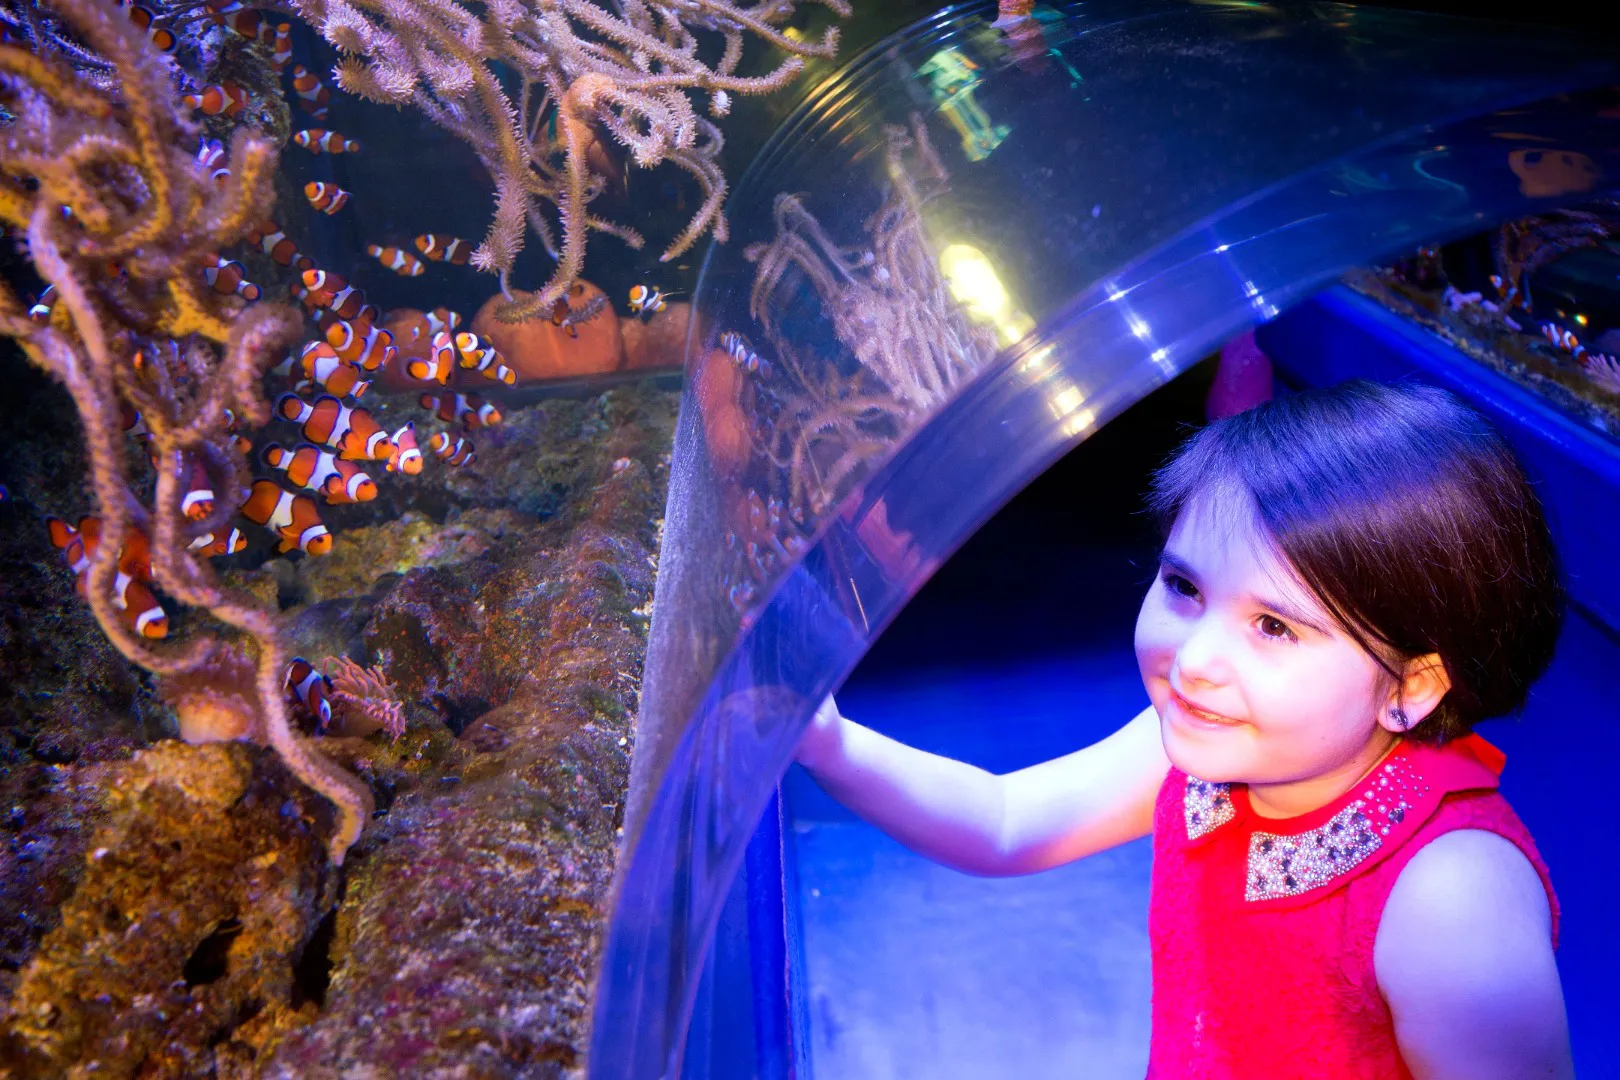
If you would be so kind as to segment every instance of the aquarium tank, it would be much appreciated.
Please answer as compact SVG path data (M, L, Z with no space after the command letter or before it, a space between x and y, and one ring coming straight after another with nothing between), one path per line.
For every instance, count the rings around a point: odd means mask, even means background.
M1339 281L1608 441L1620 407L1616 151L1620 146L1620 61L1599 43L1566 32L1347 5L1165 0L904 8L867 2L371 0L0 0L0 331L12 405L0 480L0 1076L811 1076L776 788L809 716L925 581L999 506L1069 449L1232 337Z

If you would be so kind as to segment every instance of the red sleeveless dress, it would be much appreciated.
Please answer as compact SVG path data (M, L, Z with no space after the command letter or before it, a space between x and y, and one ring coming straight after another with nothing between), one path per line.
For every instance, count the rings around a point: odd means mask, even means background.
M1396 1043L1391 1015L1377 985L1372 952L1382 910L1400 871L1425 843L1452 829L1479 829L1503 835L1523 851L1540 875L1551 905L1553 943L1556 948L1559 910L1546 867L1525 828L1497 789L1505 755L1472 733L1441 748L1403 741L1351 791L1312 813L1283 820L1260 818L1251 810L1246 785L1207 783L1172 768L1156 800L1150 918L1153 991L1149 1080L1342 1080L1410 1080Z

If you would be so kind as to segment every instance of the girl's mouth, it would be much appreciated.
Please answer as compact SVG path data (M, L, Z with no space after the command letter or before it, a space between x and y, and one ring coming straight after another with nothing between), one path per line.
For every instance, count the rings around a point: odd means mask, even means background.
M1189 726L1210 729L1222 729L1240 726L1242 722L1200 709L1194 706L1172 688L1170 692L1171 699L1181 720Z

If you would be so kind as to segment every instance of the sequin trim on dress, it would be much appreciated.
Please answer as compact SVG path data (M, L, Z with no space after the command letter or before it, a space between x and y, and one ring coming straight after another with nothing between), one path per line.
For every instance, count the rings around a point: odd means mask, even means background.
M1256 831L1250 835L1245 900L1254 901L1296 896L1325 885L1354 867L1380 848L1384 838L1403 821L1414 803L1431 790L1421 774L1403 759L1387 762L1361 783L1361 795L1321 827L1291 836Z
M1195 840L1232 819L1235 812L1230 796L1230 785L1226 783L1211 783L1189 775L1184 793L1184 810L1187 832L1190 840Z

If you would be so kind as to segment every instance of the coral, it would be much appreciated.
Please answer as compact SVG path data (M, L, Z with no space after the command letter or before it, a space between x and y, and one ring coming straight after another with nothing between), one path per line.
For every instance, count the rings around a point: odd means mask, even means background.
M591 0L496 0L482 5L446 0L291 0L292 6L345 56L334 73L340 87L366 99L393 105L412 104L471 146L495 181L495 211L488 233L472 256L473 266L501 275L502 291L531 227L558 258L557 270L538 291L501 309L504 322L547 315L581 272L587 230L610 232L639 249L641 236L590 214L588 204L610 179L603 142L608 135L628 149L635 164L645 169L669 161L694 176L704 191L702 206L661 257L671 260L709 231L723 241L727 227L721 209L727 185L716 161L722 143L718 126L696 113L688 93L706 92L712 117L728 113L731 94L765 94L787 85L809 57L829 57L836 51L836 27L817 42L802 41L779 29L794 13L791 0L770 0L749 4L727 0L629 0L612 10ZM746 36L758 37L790 55L770 73L756 78L736 75ZM710 64L700 59L694 29L720 33L724 51ZM555 205L563 232L560 252L540 207ZM497 68L515 73L520 84L516 104L503 88ZM841 17L850 13L846 0L818 0Z
M270 417L259 376L298 331L298 317L284 306L249 307L207 289L198 271L206 254L239 241L263 217L277 149L265 139L240 132L232 142L227 182L217 183L195 159L198 133L175 101L166 61L151 49L139 28L115 6L93 0L54 0L50 5L64 27L116 70L119 83L109 92L93 92L64 57L0 44L0 95L10 116L0 148L0 222L25 235L32 264L60 298L47 324L31 320L9 285L0 284L0 329L69 391L83 427L95 502L105 536L124 536L133 524L150 538L152 580L178 602L201 609L256 641L257 729L299 777L336 803L343 812L330 849L335 862L353 842L370 812L370 792L294 735L279 688L286 663L274 611L223 588L208 561L188 548L200 533L224 529L246 490L246 463L226 430L232 416L260 425ZM101 628L125 658L161 676L179 677L208 665L221 645L203 634L177 645L156 647L125 624L115 603L118 545L101 544L87 573L86 596ZM127 474L122 410L138 410L150 432L157 479L151 507L138 503ZM193 464L201 466L219 499L202 521L189 521L180 511Z
M946 190L949 176L929 143L921 120L914 117L911 128L886 127L889 191L880 208L864 223L865 243L852 249L835 243L796 194L778 195L774 210L776 237L745 249L745 257L756 266L749 311L772 345L766 367L750 377L744 395L752 398L755 411L751 428L755 446L788 478L786 491L766 493L781 502L792 520L803 525L848 494L864 468L891 448L896 436L939 405L997 350L992 331L969 322L951 296L923 233L921 210ZM838 342L855 361L854 377L845 377L829 359L796 348L778 320L793 307L776 298L804 282L811 286Z
M170 741L157 744L118 769L107 791L107 813L94 832L77 887L29 964L19 974L14 994L0 1018L0 1075L178 1076L248 1075L224 1066L245 1064L252 1056L252 1022L297 1011L302 995L297 964L334 897L336 883L320 844L322 806L310 792L289 789L285 772L272 754L235 742L193 747Z
M1529 312L1533 304L1527 276L1571 250L1598 245L1620 233L1620 198L1603 198L1578 207L1562 208L1546 214L1508 221L1500 227L1494 249L1494 256L1498 274L1517 304Z

